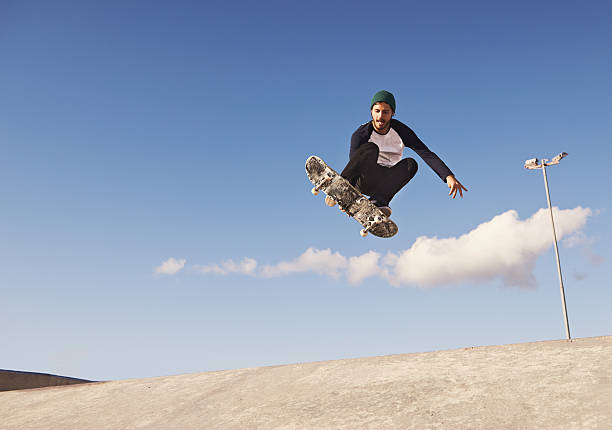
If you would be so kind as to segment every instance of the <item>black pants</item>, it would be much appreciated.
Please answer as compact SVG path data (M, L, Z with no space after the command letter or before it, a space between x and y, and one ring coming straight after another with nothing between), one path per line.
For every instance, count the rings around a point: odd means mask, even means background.
M412 158L403 159L395 165L391 167L387 167L377 164L379 153L379 147L370 141L368 143L361 145L351 158L340 175L346 179L353 185L357 187L362 193L368 195L380 205L388 205L394 195L412 179L418 170L418 163Z

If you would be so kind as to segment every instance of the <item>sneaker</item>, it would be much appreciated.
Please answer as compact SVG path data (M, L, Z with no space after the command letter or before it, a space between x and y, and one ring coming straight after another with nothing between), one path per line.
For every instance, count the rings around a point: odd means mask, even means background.
M377 208L381 210L386 217L388 217L391 215L392 211L390 207L388 205L371 198L370 200Z
M391 208L388 206L377 206L386 217L390 217L392 212Z

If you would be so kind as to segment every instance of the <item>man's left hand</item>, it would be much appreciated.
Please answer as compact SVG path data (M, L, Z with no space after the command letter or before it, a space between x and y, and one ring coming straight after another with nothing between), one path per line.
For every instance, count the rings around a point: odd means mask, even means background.
M463 198L463 191L468 191L453 175L449 175L446 179L447 184L450 190L449 195L450 197L451 195L454 200L458 191L459 193L461 198Z

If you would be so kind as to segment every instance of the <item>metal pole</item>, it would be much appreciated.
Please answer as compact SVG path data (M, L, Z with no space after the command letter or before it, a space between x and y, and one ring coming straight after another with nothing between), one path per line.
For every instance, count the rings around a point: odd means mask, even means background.
M547 178L546 169L546 160L542 160L541 164L543 173L546 191L548 205L550 213L552 229L553 231L554 245L556 256L556 260L557 266L560 285L560 291L561 295L564 319L567 340L571 340L566 304L563 281L560 263L556 232L555 228L552 208Z

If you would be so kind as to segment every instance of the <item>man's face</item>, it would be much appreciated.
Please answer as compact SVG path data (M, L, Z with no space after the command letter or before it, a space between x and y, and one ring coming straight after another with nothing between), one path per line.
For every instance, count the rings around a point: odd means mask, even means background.
M394 114L389 104L383 102L379 102L373 106L371 111L373 122L374 127L377 132L382 133L386 133L390 129L391 119Z

